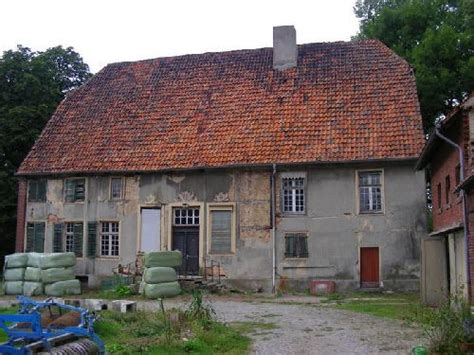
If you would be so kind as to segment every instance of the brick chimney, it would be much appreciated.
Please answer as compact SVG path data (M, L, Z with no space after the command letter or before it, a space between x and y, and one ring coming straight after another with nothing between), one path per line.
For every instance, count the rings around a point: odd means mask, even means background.
M283 70L297 66L297 56L296 31L294 26L278 26L273 28L273 69Z

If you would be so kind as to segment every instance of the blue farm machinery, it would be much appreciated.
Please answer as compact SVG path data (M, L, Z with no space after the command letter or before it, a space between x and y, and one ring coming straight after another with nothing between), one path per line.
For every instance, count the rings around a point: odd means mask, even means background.
M105 354L104 344L94 331L93 326L96 316L87 309L59 303L52 299L39 302L23 296L18 296L19 304L18 314L0 314L0 326L7 336L8 341L0 345L0 354L101 354Z

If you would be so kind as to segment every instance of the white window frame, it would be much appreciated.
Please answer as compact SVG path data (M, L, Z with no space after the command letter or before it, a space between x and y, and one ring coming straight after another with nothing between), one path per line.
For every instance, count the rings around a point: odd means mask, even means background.
M280 189L281 197L280 201L281 205L281 211L283 215L306 215L307 205L307 176L306 172L289 172L287 173L281 173L280 178L280 182L281 186ZM303 178L303 211L296 211L296 189L292 190L292 211L285 211L285 196L284 179L298 179Z
M119 176L111 176L109 180L109 200L111 200L115 201L124 199L124 189L125 187L124 178ZM113 180L119 180L120 178L120 196L118 197L114 197L113 194Z
M207 213L206 219L207 219L207 254L214 256L225 255L234 255L236 251L236 203L222 202L224 203L214 203L208 204ZM226 253L211 253L212 241L212 219L211 221L213 211L232 211L231 226L231 248L230 252Z
M175 226L184 226L182 227L191 226L199 226L202 222L202 212L199 207L191 206L186 207L182 206L184 207L173 207L172 210L172 225ZM192 215L190 216L189 216L187 211L185 216L182 215L182 211L184 211L184 210L188 211L192 211ZM181 223L181 218L186 218L186 223ZM180 216L178 217L176 215L176 211L180 211ZM176 224L176 218L179 218L180 218L180 222ZM188 223L189 219L190 217L191 219L192 223ZM198 222L199 223L195 223L197 218ZM196 211L198 212L196 216Z
M99 221L99 228L98 249L98 253L99 257L104 258L119 258L121 249L120 241L121 225L119 221ZM112 252L112 248L113 236L117 235L118 247L118 254L113 256ZM108 237L108 254L102 254L102 241L104 236ZM113 233L112 228L112 223L116 223L118 227L118 231ZM110 224L107 232L103 232L103 224Z
M357 214L362 215L385 215L385 184L384 180L385 176L384 169L380 168L374 169L357 169L355 172L356 199ZM380 178L381 200L381 210L377 211L361 211L360 200L359 174L365 172L369 173L374 172L380 172Z
M65 222L64 225L64 252L75 252L74 249L74 224L77 222ZM71 250L68 250L68 237L70 237L71 241ZM72 228L69 232L68 227L70 227Z

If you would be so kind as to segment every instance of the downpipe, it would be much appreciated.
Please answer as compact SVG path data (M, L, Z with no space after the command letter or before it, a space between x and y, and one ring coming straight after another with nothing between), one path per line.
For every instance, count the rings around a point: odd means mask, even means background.
M275 180L276 174L276 164L273 164L271 179L271 215L272 237L272 293L275 294L276 292L276 208L275 204L276 196Z
M466 194L464 189L461 189L461 193L463 208L463 222L464 244L465 264L466 270L468 299L470 300L471 292L471 275L469 265L469 231L468 210ZM460 169L460 178L461 184L464 180L464 152L461 146L456 143L444 135L439 131L439 126L435 126L435 134L444 141L453 147L457 149L459 153Z

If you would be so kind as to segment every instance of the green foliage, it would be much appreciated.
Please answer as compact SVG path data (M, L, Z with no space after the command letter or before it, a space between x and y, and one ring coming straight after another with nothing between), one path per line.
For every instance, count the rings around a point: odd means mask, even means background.
M422 114L425 128L429 130L437 118L453 109L474 87L474 2L470 0L358 0L354 10L360 21L360 32L357 38L375 38L380 40L409 62L415 70L416 79L419 95Z
M472 342L473 340L463 327L463 321L472 319L469 303L459 296L454 296L445 302L439 307L427 315L424 327L424 331L430 341L430 347L432 351L451 354L455 353L459 353L459 343L464 342Z
M60 46L49 49L43 52L33 52L29 48L18 46L17 50L5 51L0 58L0 234L3 242L0 251L1 256L13 251L15 230L16 206L17 201L15 172L59 103L64 97L66 93L79 86L90 77L89 69L80 56L71 47L65 48Z
M198 321L204 324L209 324L215 320L215 312L212 306L204 301L202 291L198 290L194 290L192 294L192 300L185 312L185 315L190 319Z
M120 297L124 297L126 296L133 295L133 291L132 290L129 286L125 285L120 285L115 288L114 293Z

